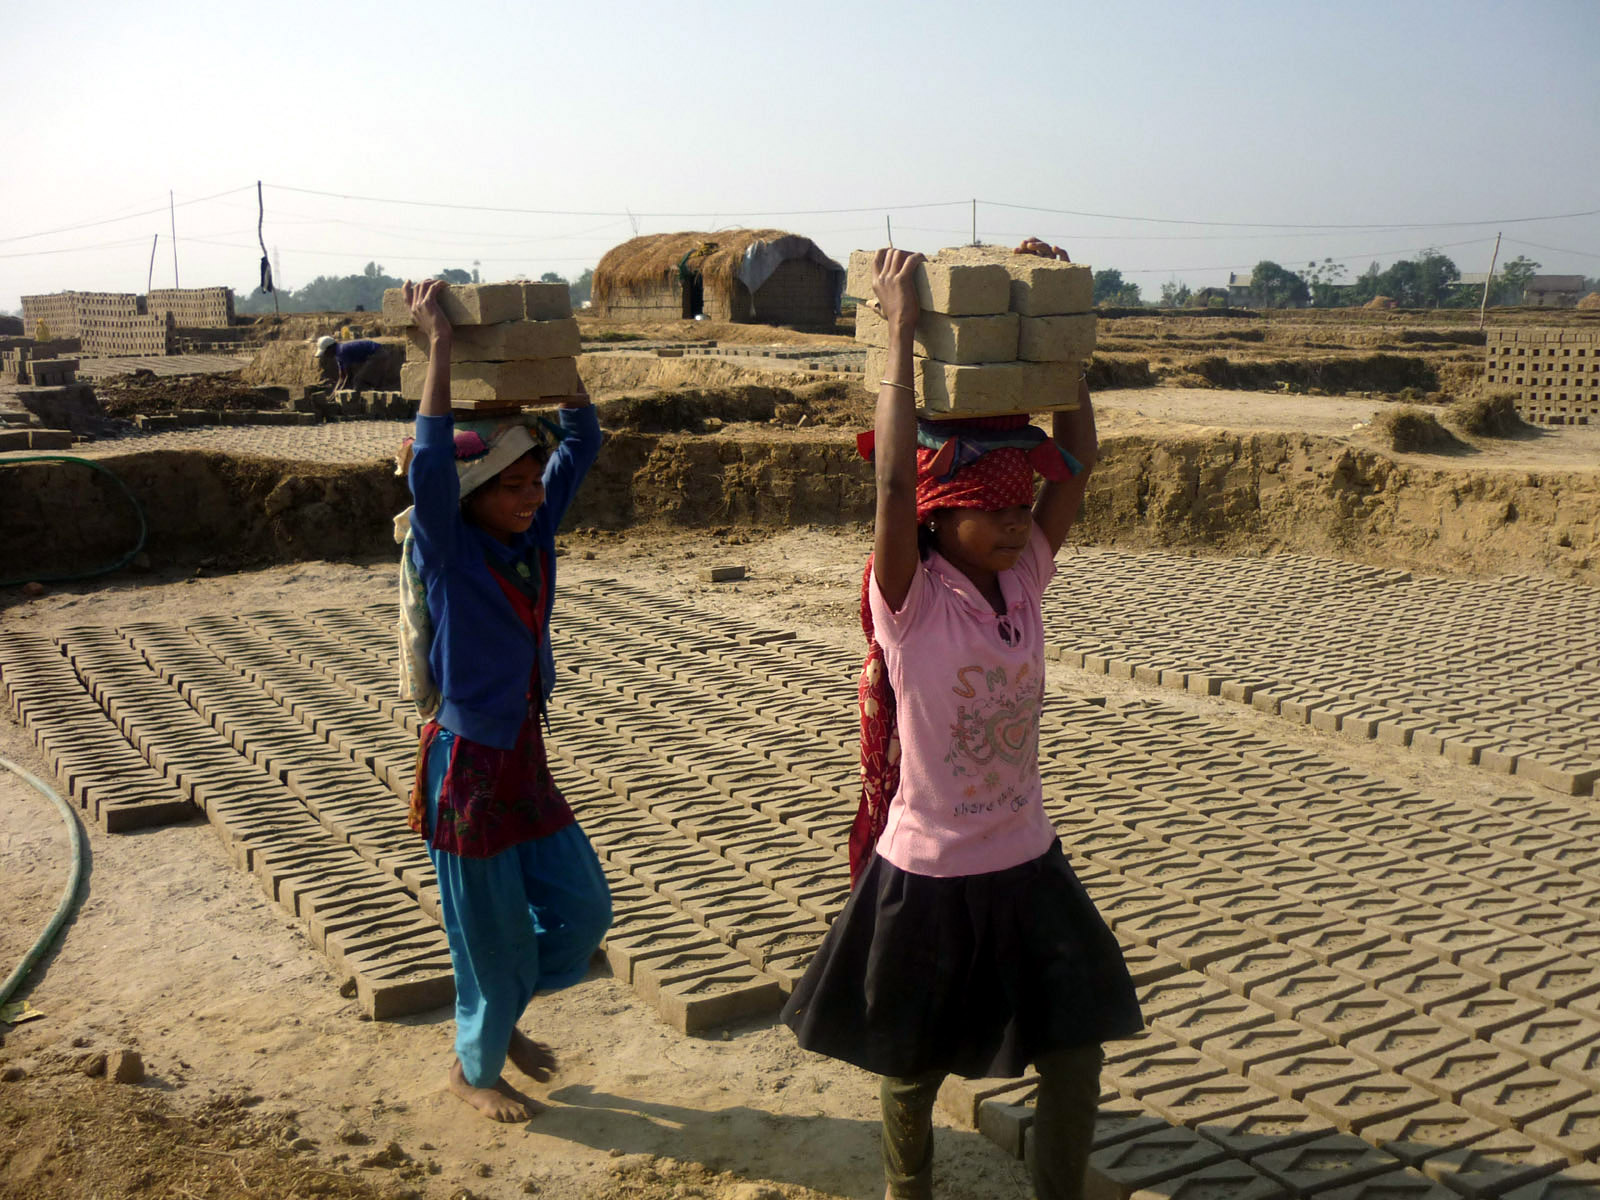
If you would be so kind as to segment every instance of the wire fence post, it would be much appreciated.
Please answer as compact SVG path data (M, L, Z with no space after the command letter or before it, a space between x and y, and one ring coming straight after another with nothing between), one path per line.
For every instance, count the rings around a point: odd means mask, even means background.
M1484 329L1486 318L1486 308L1501 241L1502 233L1498 232L1489 270L1485 283L1483 297L1480 306L1480 313L1479 332Z

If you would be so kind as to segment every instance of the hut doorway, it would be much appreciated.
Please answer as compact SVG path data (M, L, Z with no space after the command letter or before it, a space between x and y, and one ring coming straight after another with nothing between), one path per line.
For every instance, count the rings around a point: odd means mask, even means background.
M702 274L698 271L686 272L682 280L682 319L692 319L704 313L704 283Z

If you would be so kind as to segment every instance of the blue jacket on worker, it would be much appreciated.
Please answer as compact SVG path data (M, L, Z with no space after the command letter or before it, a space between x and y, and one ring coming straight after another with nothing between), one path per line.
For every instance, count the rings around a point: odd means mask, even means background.
M555 533L601 446L602 435L593 405L556 410L564 438L548 458L543 475L545 498L529 529L505 544L468 522L461 513L459 484L455 461L454 422L450 416L418 416L408 478L415 503L412 515L413 559L425 588L434 628L428 666L444 701L436 719L445 729L474 741L506 749L513 747L529 709L529 683L537 654L542 697L548 701L556 679L549 627L555 587ZM547 633L538 643L511 605L487 562L491 557L509 567L524 559L537 577L542 565L546 568L541 626Z

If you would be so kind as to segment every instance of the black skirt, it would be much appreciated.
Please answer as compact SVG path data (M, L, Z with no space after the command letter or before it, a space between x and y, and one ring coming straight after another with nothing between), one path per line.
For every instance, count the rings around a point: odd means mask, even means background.
M803 1047L883 1075L909 1077L937 1069L967 1077L1016 1077L1047 1051L1135 1036L1143 1027L1139 1004L1119 946L1072 870L1058 842L1038 858L1004 871L943 879L903 872L875 853L782 1013Z

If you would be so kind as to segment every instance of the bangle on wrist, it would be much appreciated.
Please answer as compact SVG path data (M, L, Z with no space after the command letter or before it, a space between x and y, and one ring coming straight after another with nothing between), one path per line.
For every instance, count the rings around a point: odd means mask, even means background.
M885 378L880 380L880 385L903 390L915 394L915 389L913 385L898 382Z

